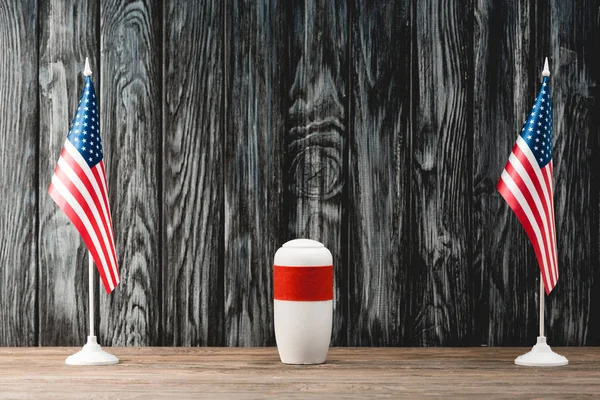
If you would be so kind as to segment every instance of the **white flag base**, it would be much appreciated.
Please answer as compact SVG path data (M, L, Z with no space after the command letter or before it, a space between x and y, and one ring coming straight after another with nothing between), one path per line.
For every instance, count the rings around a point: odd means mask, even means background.
M569 364L567 358L552 351L550 347L546 342L546 336L539 336L537 339L537 344L533 347L531 351L516 358L515 360L515 364L523 366L545 367L562 366Z
M66 364L71 365L91 365L93 366L119 364L119 359L115 356L102 350L101 346L97 343L96 336L88 336L88 341L81 351L68 357L66 360Z

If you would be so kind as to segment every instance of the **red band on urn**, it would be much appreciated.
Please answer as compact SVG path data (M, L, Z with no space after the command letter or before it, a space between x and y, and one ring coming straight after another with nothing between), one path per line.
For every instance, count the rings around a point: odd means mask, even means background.
M277 300L300 301L324 301L333 299L333 266L280 266L274 265L274 298Z

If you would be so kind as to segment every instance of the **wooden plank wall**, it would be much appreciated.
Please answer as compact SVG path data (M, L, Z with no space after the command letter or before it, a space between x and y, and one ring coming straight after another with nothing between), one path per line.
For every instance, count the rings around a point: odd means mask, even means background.
M479 0L474 4L473 69L473 82L474 90L473 107L472 200L472 254L475 284L474 305L475 317L478 323L475 334L480 341L490 345L503 344L518 345L524 337L534 337L538 322L534 317L538 311L536 302L538 294L534 289L539 275L536 269L536 261L527 238L515 217L494 188L516 139L514 132L520 130L537 87L539 66L535 64L535 25L529 22L534 13L532 4L524 2L496 2L488 0Z
M46 193L59 154L72 120L84 80L82 74L73 74L72 71L80 69L81 60L88 56L92 65L98 65L98 50L97 46L99 9L99 2L92 0L79 2L39 1L39 74L38 78L39 96L39 143L37 196L39 204L38 215L38 259L39 337L35 340L41 345L74 345L88 334L88 269L84 267L87 259L87 250L79 235L67 218ZM22 113L28 112L21 108ZM35 80L29 84L35 85Z
M537 336L538 274L535 258L523 230L494 187L538 88L543 57L549 55L552 73L555 135L556 213L561 277L557 288L547 300L547 333L552 345L600 345L600 62L595 45L600 39L600 0L536 0L512 3L498 0L441 1L331 0L285 2L280 0L178 1L56 0L0 1L0 130L2 207L0 211L0 345L80 345L87 334L87 254L75 230L45 192L81 90L83 60L89 56L100 101L101 124L122 283L110 297L97 285L96 321L100 343L113 345L236 346L274 345L271 258L282 243L297 236L322 240L331 250L335 259L334 346L531 345Z
M40 115L37 98L39 91L37 80L38 61L37 57L38 37L36 31L39 21L36 1L11 2L0 1L0 48L3 54L0 58L0 146L0 187L2 191L2 204L0 211L0 293L0 344L25 345L35 345L38 341L39 325L38 321L40 297L38 287L38 261L39 251L37 238L39 225L38 182L38 122Z

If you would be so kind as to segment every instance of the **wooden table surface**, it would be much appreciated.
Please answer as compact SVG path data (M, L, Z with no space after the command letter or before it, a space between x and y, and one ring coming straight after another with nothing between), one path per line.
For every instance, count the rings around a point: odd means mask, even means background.
M556 348L571 361L567 367L539 369L515 366L513 358L529 349L519 348L331 348L326 364L314 366L289 366L280 364L276 348L108 348L121 359L120 365L100 367L73 367L65 365L64 358L79 349L71 348L0 348L0 398L61 398L110 398L133 399L166 398L299 398L372 398L377 397L400 398L439 397L482 398L487 397L562 398L590 396L600 397L600 348Z

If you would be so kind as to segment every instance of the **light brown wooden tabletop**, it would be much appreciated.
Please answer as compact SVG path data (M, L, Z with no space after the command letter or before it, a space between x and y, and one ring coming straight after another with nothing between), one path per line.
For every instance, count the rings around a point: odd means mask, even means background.
M0 348L0 398L58 398L62 399L107 398L136 399L163 398L299 398L372 398L377 397L400 398L440 397L481 398L489 397L558 398L600 397L600 348L558 348L554 349L569 358L570 363L567 367L541 369L514 366L513 358L529 349L521 348L331 348L326 364L314 366L291 366L280 364L276 348L109 348L111 352L120 358L120 365L101 367L73 367L65 365L64 359L78 349L72 348Z

